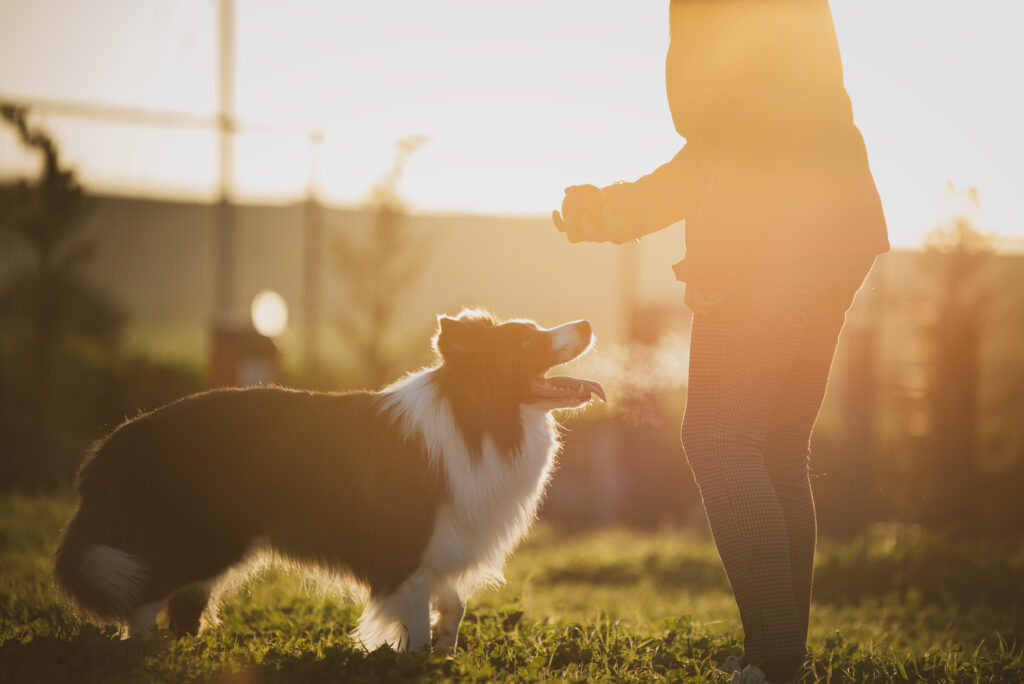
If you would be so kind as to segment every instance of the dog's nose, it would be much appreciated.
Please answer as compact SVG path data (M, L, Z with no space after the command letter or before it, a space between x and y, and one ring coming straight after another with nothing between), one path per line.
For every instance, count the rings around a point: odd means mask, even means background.
M558 351L569 351L574 356L586 349L592 343L592 330L589 321L579 320L571 322L544 331L550 336L552 349Z

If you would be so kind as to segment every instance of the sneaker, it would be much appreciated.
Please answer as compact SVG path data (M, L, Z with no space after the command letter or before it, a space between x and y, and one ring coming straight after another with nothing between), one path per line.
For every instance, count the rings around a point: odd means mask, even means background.
M765 674L760 668L755 665L747 665L740 671L734 673L730 684L771 684L768 680Z
M733 676L729 684L774 684L767 679L766 674L758 667L754 665L748 665L740 669L732 670ZM783 684L799 684L815 681L815 674L813 668L803 667L792 677L786 680ZM732 657L718 667L722 672L727 665L739 665L739 658Z
M741 657L735 656L730 656L726 658L727 659L715 668L720 672L729 674L733 674L741 672L744 666L744 664Z

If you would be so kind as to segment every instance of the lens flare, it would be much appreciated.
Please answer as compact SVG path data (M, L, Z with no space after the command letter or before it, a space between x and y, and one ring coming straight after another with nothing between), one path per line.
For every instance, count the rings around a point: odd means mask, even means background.
M251 306L251 317L254 328L262 335L273 338L283 333L287 326L288 320L288 309L287 304L281 295L271 290L263 290L253 298Z

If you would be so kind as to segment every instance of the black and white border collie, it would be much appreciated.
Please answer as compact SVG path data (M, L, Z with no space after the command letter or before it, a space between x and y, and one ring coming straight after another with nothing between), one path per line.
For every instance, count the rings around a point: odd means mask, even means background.
M440 363L401 379L380 392L316 393L278 388L225 389L196 394L126 422L94 446L78 472L79 507L64 530L54 558L57 587L88 617L125 624L130 634L148 634L165 605L170 629L194 634L214 618L218 594L256 558L267 556L351 582L361 589L367 601L354 636L369 650L388 643L397 650L454 649L467 598L481 585L502 581L503 562L534 520L559 444L552 410L578 407L605 393L595 381L546 376L548 369L585 353L592 343L591 326L584 320L545 330L526 320L498 321L483 311L467 310L455 318L440 317L434 344Z

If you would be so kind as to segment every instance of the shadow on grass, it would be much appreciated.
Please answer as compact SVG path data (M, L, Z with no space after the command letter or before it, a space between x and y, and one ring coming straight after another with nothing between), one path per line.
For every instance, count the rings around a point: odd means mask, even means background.
M561 678L576 681L592 679L631 680L703 678L724 655L739 653L739 645L731 638L697 633L688 617L675 618L649 634L635 634L610 621L582 624L557 625L523 620L523 612L515 607L467 617L461 634L463 644L455 659L443 653L398 654L385 647L366 654L339 633L327 638L310 638L300 629L283 638L250 632L242 639L236 631L214 631L199 637L174 638L161 631L146 641L118 639L112 629L102 630L87 625L72 634L31 636L27 631L21 640L13 639L0 646L0 681L23 682L213 682L217 684L268 684L306 682L396 682L448 680L480 682Z
M343 677L347 681L409 681L447 676L451 669L450 662L443 655L397 654L385 648L368 654L346 644L301 648L277 645L269 647L256 637L240 650L202 638L173 639L168 633L155 634L150 641L125 640L89 627L84 627L76 637L40 636L24 641L10 640L0 645L0 682L51 682L92 684L201 681L222 684L251 684L277 682L334 682ZM258 660L249 648L259 645Z
M919 528L881 525L874 527L850 543L826 546L815 569L814 601L839 605L854 604L868 599L897 595L912 604L949 606L964 609L985 606L1004 612L1024 603L1024 548L1017 544L973 539L925 531Z
M687 557L677 559L653 552L632 558L592 562L578 561L555 566L536 572L531 579L538 584L589 584L601 586L628 586L647 581L660 588L685 588L700 591L714 590L729 591L728 581L720 562L711 559Z
M148 682L152 679L145 669L146 643L116 638L113 629L103 630L90 626L84 626L76 637L41 635L23 641L12 639L0 644L0 682L94 682L98 684L114 681L123 682Z
M883 525L875 527L853 541L845 544L822 544L816 561L814 595L816 604L855 605L868 600L897 596L910 603L970 608L982 605L1005 610L1015 604L1024 605L1024 548L1010 544L966 539L918 529ZM719 560L707 555L653 550L630 557L607 559L574 558L560 562L555 557L548 567L536 571L531 578L536 584L567 585L626 586L648 582L661 589L684 589L697 593L710 591L729 592L729 583Z

